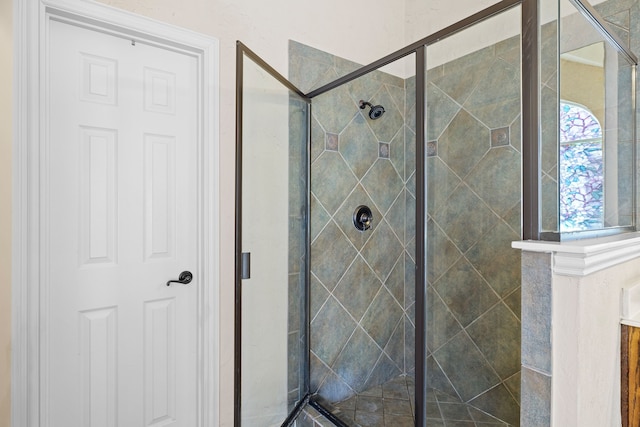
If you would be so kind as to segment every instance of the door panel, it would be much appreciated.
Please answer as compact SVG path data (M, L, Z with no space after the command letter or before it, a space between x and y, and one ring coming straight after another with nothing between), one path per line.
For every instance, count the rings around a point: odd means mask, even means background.
M238 232L241 238L236 251L251 252L251 276L243 280L237 279L237 291L241 298L241 306L237 306L241 325L241 347L240 414L236 415L243 427L280 426L293 408L306 393L304 368L306 331L305 311L306 273L306 237L305 218L306 214L307 168L306 162L308 102L280 79L276 78L269 69L246 55L241 58L242 75L241 79L241 137L239 151L241 155L241 186L239 190L241 222Z
M194 57L51 20L49 154L47 180L50 216L49 297L43 304L48 330L49 363L47 383L49 425L53 426L196 426L197 330L198 253L198 117L197 61ZM189 285L166 283L187 269L195 274Z

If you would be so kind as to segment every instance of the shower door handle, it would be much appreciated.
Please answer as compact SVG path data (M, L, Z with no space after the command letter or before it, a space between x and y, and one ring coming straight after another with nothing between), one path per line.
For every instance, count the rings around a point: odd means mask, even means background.
M246 279L250 279L251 265L250 267L251 261L251 253L249 252L243 252L241 255L241 279L245 280Z
M173 283L187 284L191 282L193 278L193 276L191 272L187 271L184 271L179 275L178 280L169 280L165 285L170 286L172 282Z

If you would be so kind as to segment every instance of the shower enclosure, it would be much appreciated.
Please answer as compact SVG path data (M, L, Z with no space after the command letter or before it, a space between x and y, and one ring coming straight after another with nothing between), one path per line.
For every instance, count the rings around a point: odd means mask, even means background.
M365 67L293 41L289 48L289 78L284 78L243 44L238 43L238 122L236 264L236 426L377 426L520 425L520 351L521 317L520 252L511 248L512 241L542 237L541 207L548 207L541 191L553 171L540 172L538 128L539 95L545 87L539 80L537 2L505 0ZM551 52L548 38L543 38L543 53Z

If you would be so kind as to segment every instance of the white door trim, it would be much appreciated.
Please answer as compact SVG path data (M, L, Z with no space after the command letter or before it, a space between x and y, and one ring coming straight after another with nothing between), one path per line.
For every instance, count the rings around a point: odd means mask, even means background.
M47 330L40 320L47 296L46 272L48 255L47 229L48 215L46 204L39 202L47 196L47 184L41 177L46 176L47 153L46 126L48 121L46 75L48 64L48 29L51 19L62 20L191 54L197 58L200 93L199 106L199 176L201 187L197 189L203 204L198 206L201 235L199 242L199 262L202 267L200 275L198 318L200 330L198 336L198 427L219 426L219 223L219 142L218 138L219 96L219 43L215 39L91 1L71 0L13 0L14 49L13 142L12 264L12 427L46 427L46 402L42 380L46 375L48 353L40 338Z

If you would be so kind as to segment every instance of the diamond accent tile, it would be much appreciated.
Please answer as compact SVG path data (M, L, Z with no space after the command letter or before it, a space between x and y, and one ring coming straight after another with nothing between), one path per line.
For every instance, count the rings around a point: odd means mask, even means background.
M334 151L338 151L338 146L339 142L338 135L336 134L330 133L326 133L325 144L325 145L326 150Z
M390 157L390 144L388 143L379 143L379 158L384 158L389 159Z
M510 130L509 127L504 127L500 128L491 130L491 146L494 147L509 145L510 142L509 133Z
M428 157L432 157L437 156L437 141L436 140L427 142L426 149L426 153Z

